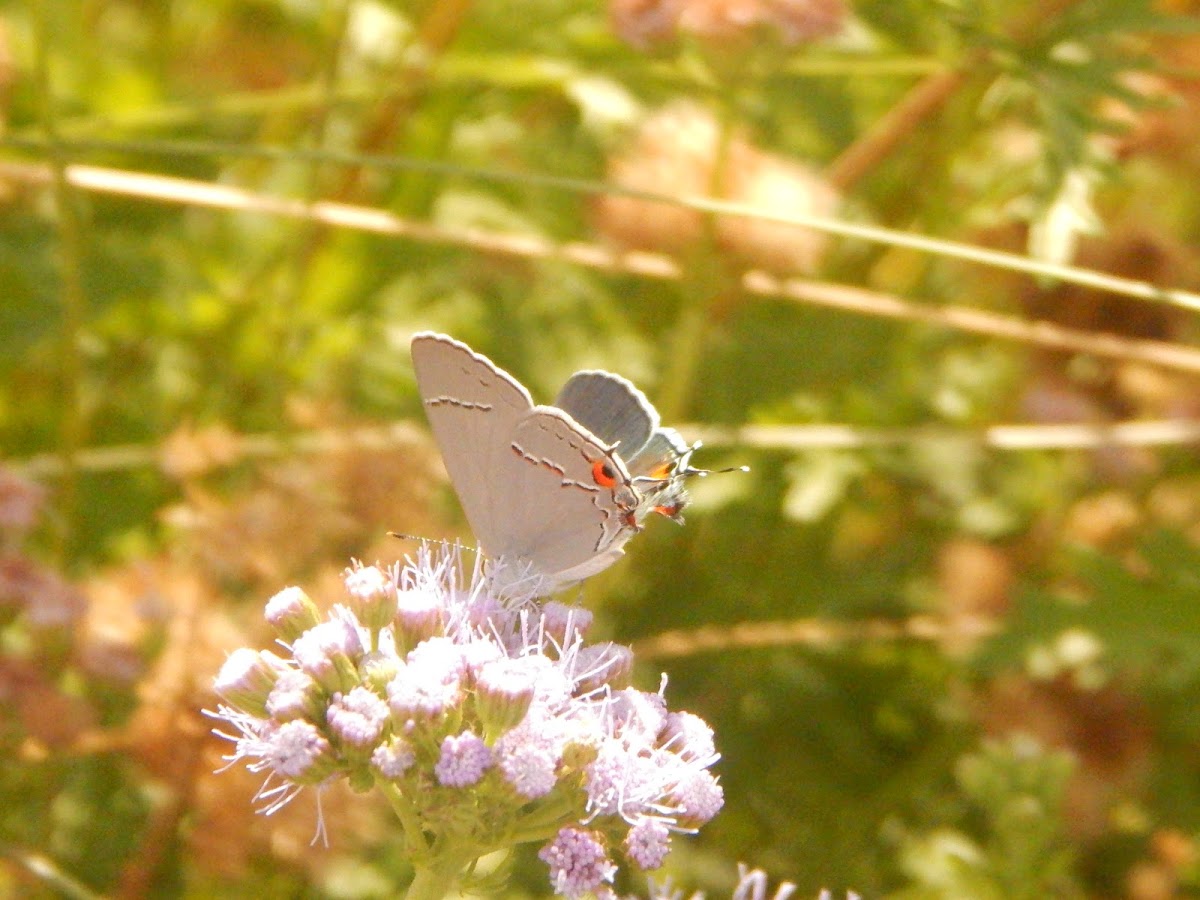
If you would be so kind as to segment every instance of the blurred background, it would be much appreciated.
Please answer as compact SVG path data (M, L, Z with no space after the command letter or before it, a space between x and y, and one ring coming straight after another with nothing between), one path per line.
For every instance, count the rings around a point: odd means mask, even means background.
M0 3L0 891L20 897L388 897L410 878L390 815L376 797L325 793L331 847L314 846L314 792L269 818L253 814L257 776L217 769L227 745L210 735L211 678L233 648L266 646L263 602L290 583L331 604L350 558L391 562L412 548L385 531L471 540L423 419L407 348L412 332L432 327L472 344L548 401L573 369L602 366L629 376L690 439L705 438L695 463L753 469L695 481L685 527L654 520L621 562L582 587L599 635L635 645L644 690L669 673L668 701L715 726L727 807L697 838L679 841L665 871L680 890L727 894L741 860L814 896L820 887L890 898L1173 898L1200 894L1200 345L1200 37L1187 0L493 0L179 0ZM550 888L532 851L514 861L505 896L545 896Z

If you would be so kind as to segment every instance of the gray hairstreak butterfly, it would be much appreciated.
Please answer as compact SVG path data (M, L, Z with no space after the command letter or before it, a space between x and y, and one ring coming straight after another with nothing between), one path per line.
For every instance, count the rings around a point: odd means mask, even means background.
M605 569L623 555L623 546L653 511L679 521L688 499L682 483L687 476L706 473L690 467L691 447L672 429L660 427L658 414L640 390L620 376L597 370L578 371L563 387L554 406L534 404L528 391L514 378L463 343L441 334L423 331L412 338L411 351L420 394L445 466L482 552L488 557L525 567L540 580L541 593L553 592Z

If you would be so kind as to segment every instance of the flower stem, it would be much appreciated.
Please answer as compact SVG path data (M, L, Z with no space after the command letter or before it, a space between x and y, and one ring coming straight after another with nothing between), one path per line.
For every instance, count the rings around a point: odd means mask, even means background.
M418 867L415 872L415 876L406 893L406 900L442 900L453 886L457 878L457 872L449 869L430 867Z
M508 836L509 844L515 844L543 840L553 836L566 821L572 818L580 818L583 813L581 805L574 797L564 796L545 804L536 810L522 817L516 822L513 830Z
M400 820L405 836L408 852L413 856L419 858L428 853L429 848L424 836L418 816L412 805L395 784L385 779L379 778L376 782Z

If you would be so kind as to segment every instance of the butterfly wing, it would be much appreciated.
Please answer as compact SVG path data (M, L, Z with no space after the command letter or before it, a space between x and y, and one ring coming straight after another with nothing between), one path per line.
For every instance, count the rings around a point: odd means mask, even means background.
M513 492L523 471L511 450L512 436L517 423L534 407L528 391L507 373L464 344L440 333L422 332L412 337L411 350L420 395L447 471L480 548L490 557L510 551L508 520L521 501Z
M616 454L562 409L539 405L521 418L514 431L510 447L521 469L518 477L520 504L509 520L509 553L530 561L539 573L563 585L605 569L623 554L622 546L638 529L632 516L639 500L625 466Z
M563 410L598 439L609 443L627 461L646 444L659 424L658 413L642 392L626 379L618 375L600 370L584 370L574 374L561 389L554 405Z
M683 510L690 500L683 484L687 475L699 473L690 467L690 457L694 448L686 443L678 432L671 428L661 427L655 429L649 439L633 457L626 460L633 484L640 497L635 518L640 524L650 512L657 512L681 523Z

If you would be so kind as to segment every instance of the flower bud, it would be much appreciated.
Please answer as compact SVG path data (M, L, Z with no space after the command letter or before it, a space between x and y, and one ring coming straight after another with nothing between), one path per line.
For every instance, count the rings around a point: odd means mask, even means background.
M312 723L301 720L293 720L280 725L264 736L269 748L264 755L271 769L278 774L299 785L317 785L337 769L337 760L329 743Z
M326 712L326 721L330 731L347 746L358 750L371 749L377 744L390 717L387 704L371 690L360 686L344 694L335 695Z
M658 737L659 746L675 753L686 761L706 761L716 758L713 732L710 726L698 716L685 712L671 712L667 716L663 727Z
M389 707L398 728L407 728L411 722L430 722L438 720L447 715L459 705L463 696L461 682L456 670L450 667L440 666L434 660L425 660L415 664L402 664L396 676L388 683L386 690Z
M292 644L293 655L299 667L330 693L350 689L358 683L357 660L362 656L363 648L357 630L350 622L339 618L320 623L304 632Z
M533 722L528 716L520 725L504 733L494 744L493 753L502 778L523 800L533 800L549 794L557 783L558 769L561 759L562 744L557 723L551 719L538 719Z
M325 695L310 676L299 670L289 669L280 674L266 700L265 709L271 719L280 723L296 719L318 720L322 714L325 703Z
M658 868L662 865L669 850L670 831L662 820L647 816L639 819L629 829L624 844L626 857L643 871L650 871Z
M266 701L283 668L283 662L267 651L257 652L248 648L239 648L230 655L222 666L214 681L214 689L218 696L235 708L259 717L267 717Z
M484 727L484 733L490 743L500 735L519 724L528 712L534 696L534 674L537 670L536 666L526 665L524 659L502 659L486 664L480 669L476 679L476 701L477 711Z
M634 660L633 651L627 646L609 642L582 647L577 655L575 672L577 680L576 691L582 695L598 690L606 685L613 690L621 690L631 685Z
M360 680L378 694L383 695L386 691L386 686L399 671L403 664L401 660L391 654L378 651L374 651L364 655L359 662Z
M399 592L397 600L397 610L395 620L395 636L398 652L405 653L413 649L422 642L432 637L444 635L443 601L434 591L416 589Z
M553 841L540 849L538 857L548 865L552 889L557 894L569 897L578 897L588 893L597 893L606 883L611 885L617 868L609 858L603 837L600 833L578 827L570 826L561 829Z
M394 582L375 565L347 570L344 583L350 599L347 605L362 625L374 635L393 622L397 608L397 590Z
M705 769L688 768L683 772L682 776L668 793L669 801L675 806L677 823L683 828L692 829L698 828L710 821L722 807L724 802L723 791L715 777Z
M563 648L585 637L593 621L593 613L581 607L572 606L556 601L549 601L542 607L542 627L545 637L559 648Z
M410 743L406 740L398 736L393 736L373 750L371 758L371 764L374 770L385 778L394 780L402 776L416 761L416 755Z
M295 586L290 586L278 592L269 599L265 608L265 618L275 629L281 639L290 642L320 622L320 616L316 605L302 589Z
M482 739L469 730L457 735L452 735L445 738L442 743L439 759L435 766L434 771L439 784L448 787L468 787L479 782L493 762L491 752Z

